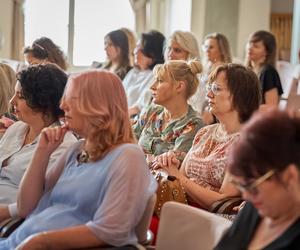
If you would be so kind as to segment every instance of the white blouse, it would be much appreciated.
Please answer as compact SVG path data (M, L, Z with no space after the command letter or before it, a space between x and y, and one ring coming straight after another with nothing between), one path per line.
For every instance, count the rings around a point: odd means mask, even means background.
M32 143L23 146L25 136L28 129L28 125L22 121L18 121L9 127L3 136L0 141L0 204L9 204L15 202L20 182L25 171L29 164L37 145L38 140L39 136L36 137ZM70 132L68 132L65 137L63 143L55 150L51 156L49 163L49 169L55 161L66 149L77 141L76 137ZM50 126L59 124L55 123Z
M150 104L151 98L151 92L150 87L152 84L154 79L152 70L148 69L149 70L141 70L137 68L134 68L130 70L126 76L123 81L123 85L127 96L128 106L131 107L137 107L141 110Z

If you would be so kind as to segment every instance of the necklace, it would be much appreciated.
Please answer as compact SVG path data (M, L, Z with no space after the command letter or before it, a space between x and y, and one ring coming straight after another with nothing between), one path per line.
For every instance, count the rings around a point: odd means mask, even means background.
M89 159L89 155L87 151L83 150L77 155L77 160L79 164L80 166L80 164L88 162Z

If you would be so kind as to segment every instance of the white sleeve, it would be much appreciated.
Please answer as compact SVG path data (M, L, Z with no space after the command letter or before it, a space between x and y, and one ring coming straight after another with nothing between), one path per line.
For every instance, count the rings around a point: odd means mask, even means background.
M9 204L8 207L9 213L11 217L12 219L13 217L13 219L18 217L17 203L11 203L13 204Z
M293 73L293 78L300 80L300 64L296 65Z
M109 181L105 192L105 196L94 216L93 220L86 224L95 234L98 237L105 242L111 245L118 246L137 243L137 239L135 233L135 228L143 213L147 202L149 198L155 191L156 187L156 183L149 171L146 164L144 155L136 145L135 147L125 148L119 156L114 161L112 168L112 174L108 177Z

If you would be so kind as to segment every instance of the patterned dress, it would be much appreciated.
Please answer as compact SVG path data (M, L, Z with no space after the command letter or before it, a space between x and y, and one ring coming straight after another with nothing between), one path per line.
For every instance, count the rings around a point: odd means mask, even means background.
M152 104L140 117L133 125L134 132L138 140L138 144L143 148L145 154L156 156L171 150L175 152L181 161L190 148L192 144L195 135L200 128L203 127L203 123L196 113L190 106L186 115L180 118L171 121L165 126L163 126L164 116L164 107Z
M205 127L200 130L195 137L193 144L190 150L183 161L182 166L184 169L187 177L202 187L209 189L213 191L219 192L225 175L225 171L227 166L227 150L239 137L239 133L230 134L228 135L222 128L220 124L213 124Z

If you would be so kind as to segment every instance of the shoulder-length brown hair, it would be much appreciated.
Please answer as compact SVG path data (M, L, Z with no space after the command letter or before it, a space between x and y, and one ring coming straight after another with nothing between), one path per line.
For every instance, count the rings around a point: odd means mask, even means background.
M261 91L258 79L256 75L251 69L239 64L230 63L228 64L222 64L218 66L213 70L209 76L208 85L216 80L218 74L223 71L225 72L227 81L227 86L232 97L232 102L233 108L237 111L239 115L239 119L242 123L248 120L254 111L258 109L261 101Z
M254 43L262 41L263 44L266 50L267 54L264 62L263 65L269 64L275 67L276 59L276 40L273 34L267 31L261 30L256 32L251 35L248 41L248 43ZM246 64L248 67L252 67L251 62L247 56L246 60Z
M135 141L132 131L128 111L128 106L125 92L120 79L114 74L104 70L91 70L71 77L68 84L74 84L77 92L78 101L74 103L75 108L87 123L89 127L89 133L86 139L89 142L85 144L85 149L89 154L91 160L95 161L104 157L105 154L115 146L124 143L134 143Z

